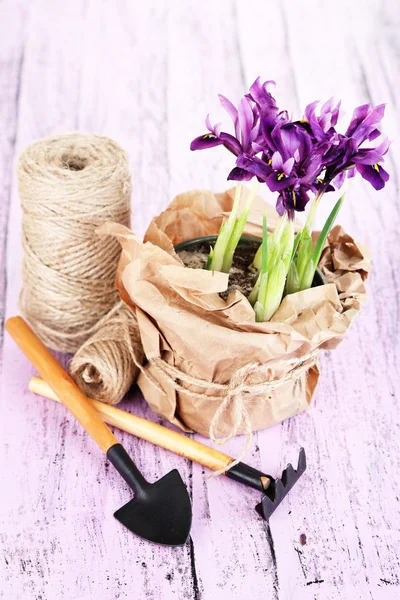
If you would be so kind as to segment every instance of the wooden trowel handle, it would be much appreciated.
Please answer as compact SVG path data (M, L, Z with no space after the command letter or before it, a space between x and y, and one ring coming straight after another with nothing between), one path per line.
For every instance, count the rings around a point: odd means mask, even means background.
M87 398L80 390L72 379L46 347L22 318L17 316L9 319L6 323L5 328L15 341L42 377L92 438L105 453L113 446L119 442L101 418L98 413Z
M163 448L196 462L213 470L225 469L233 460L230 456L168 428L112 406L95 400L90 400L92 405L104 421L113 426ZM30 381L29 386L30 391L54 400L59 401L57 396L44 381L37 377L33 377Z

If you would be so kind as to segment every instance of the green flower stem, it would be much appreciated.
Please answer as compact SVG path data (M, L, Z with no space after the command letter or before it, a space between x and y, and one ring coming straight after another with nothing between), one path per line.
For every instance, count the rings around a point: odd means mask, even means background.
M301 233L298 245L299 248L296 262L299 285L301 290L301 283L304 275L307 269L310 270L309 264L312 254L312 239L311 234L316 212L325 189L324 186L314 198L304 226Z
M305 271L307 268L312 255L312 240L311 236L308 232L304 232L301 239L297 257L296 264L299 281L301 281Z
M287 215L286 213L281 217L279 218L277 226L275 230L268 236L270 247L274 247L279 240L287 220ZM258 270L260 270L261 266L262 252L262 248L263 244L261 244L257 251L255 256L253 260L252 266Z
M291 263L294 234L294 226L293 221L289 220L285 214L279 221L276 229L268 238L265 218L263 225L263 240L261 253L262 257L260 274L252 292L249 298L250 303L254 304L254 308L257 321L268 321L276 311L281 303L287 275Z
M313 247L311 233L316 211L319 205L320 200L325 190L321 189L319 193L315 198L313 202L305 225L300 235L299 244L297 255L292 257L292 264L289 271L285 289L285 294L289 294L310 288L327 238L336 218L344 199L344 195L337 201L326 221L314 249Z
M321 187L321 189L315 197L310 208L303 231L307 232L309 234L311 233L315 217L316 212L318 208L320 201L324 193L325 189Z
M262 321L269 321L279 307L281 303L286 279L287 271L282 260L280 260L275 266L269 277L267 292L264 308L264 311Z
M222 224L219 234L214 247L210 252L209 258L206 268L213 271L217 271L229 273L233 260L234 253L242 235L246 224L251 206L260 185L256 180L251 188L246 203L245 207L240 215L238 214L242 190L242 184L240 183L236 186L234 202L232 209L227 221Z
M236 219L233 230L229 239L224 256L222 267L222 272L229 273L232 264L235 251L242 235L247 221L251 206L260 186L259 182L255 180L250 190L245 207L240 217Z
M311 287L314 276L327 238L330 232L342 205L345 195L343 195L336 203L327 219L323 228L319 236L315 247L312 251L309 263L304 272L300 281L300 291Z
M254 309L255 311L257 321L263 321L264 308L266 301L268 286L268 274L267 270L268 266L268 245L267 226L266 217L264 214L263 219L263 242L260 247L262 248L261 257L261 268L258 280L257 281L258 283Z
M276 257L279 252L279 247L277 248L284 228L287 221L287 217L286 213L281 217L279 218L276 229L269 235L263 231L263 240L258 249L255 257L253 261L252 266L256 268L260 271L262 267L262 261L264 242L265 239L269 249L267 268L268 273L272 270L273 266L276 261ZM253 308L258 298L259 289L261 280L261 273L260 273L248 299Z
M214 271L222 271L224 256L228 243L233 231L237 218L241 195L242 189L242 185L240 182L236 187L234 201L232 209L227 221L222 224L214 247L210 252L210 256L207 265L207 269Z
M291 258L292 262L295 257L298 247L301 237L301 231L299 231L296 235L293 246Z

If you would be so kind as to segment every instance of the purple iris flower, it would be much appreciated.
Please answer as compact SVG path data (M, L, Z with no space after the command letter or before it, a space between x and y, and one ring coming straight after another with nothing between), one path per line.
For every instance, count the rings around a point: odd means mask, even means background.
M221 130L221 123L212 127L208 115L206 119L206 126L209 132L193 140L190 146L191 150L198 150L220 145L224 145L229 150L236 156L243 152L250 152L252 143L258 135L259 129L259 112L256 106L250 98L246 96L241 100L237 109L225 96L219 95L220 103L223 108L228 112L233 122L235 131L235 136Z
M369 103L358 107L354 110L352 118L348 128L345 134L346 137L354 139L358 145L368 139L370 142L381 135L380 130L376 127L383 118L386 104L381 104L372 109Z
M322 183L318 176L323 168L322 156L329 146L329 142L322 142L313 146L313 140L309 132L300 125L289 121L286 114L282 114L272 129L262 123L263 139L257 141L258 147L262 149L262 157L241 154L237 160L237 166L242 170L252 174L261 182L265 182L272 192L279 192L276 208L280 215L286 210L290 218L294 218L294 211L304 211L306 205L309 200L309 191L317 192Z
M316 141L323 141L330 140L336 132L335 127L339 118L341 101L334 107L334 99L331 98L323 104L319 112L316 112L321 102L317 101L310 104L306 107L303 121L299 121L305 126L308 125L309 129Z
M286 210L292 219L295 211L303 211L309 200L309 192L321 194L341 187L346 176L353 177L357 171L377 189L382 189L390 177L380 164L389 147L389 142L385 137L376 147L364 147L364 142L370 142L382 135L378 127L384 115L385 104L373 108L368 104L357 107L345 134L338 133L336 127L339 117L341 103L331 98L323 104L317 101L306 106L303 120L293 122L286 111L279 111L274 98L268 90L274 81L261 82L257 77L237 108L224 96L219 96L221 105L231 117L234 127L234 135L223 131L220 123L212 126L208 116L206 122L208 133L193 140L190 149L195 150L224 145L236 158L236 165L227 176L229 180L249 180L255 177L261 182L265 182L271 191L278 192L277 211L282 215Z
M380 164L383 160L383 156L387 153L390 143L386 137L379 146L375 148L369 148L359 149L353 158L355 168L361 175L365 179L370 182L373 187L377 190L381 190L389 179L389 175L385 169ZM355 172L353 172L354 177Z
M222 131L220 123L212 127L208 116L206 120L206 126L209 132L193 140L190 146L191 150L199 150L221 145L225 147L236 156L244 154L252 156L260 151L255 141L260 137L260 114L269 115L272 119L278 112L275 99L268 90L269 85L275 82L269 81L262 83L258 77L250 88L250 92L241 99L237 108L224 95L219 95L220 104L227 112L231 118L234 126L235 135ZM237 166L229 174L228 179L239 180L249 180L254 176Z
M249 90L249 94L246 95L246 97L253 101L257 106L260 111L263 111L264 116L268 115L273 117L278 114L278 108L275 100L271 94L268 90L268 85L275 85L275 82L271 80L261 83L260 77L258 77L251 86Z
M339 104L334 109L332 100L324 105L319 116L316 115L316 102L307 107L305 115L313 135L317 141L324 139L329 141L330 146L323 158L323 164L326 168L325 178L331 180L335 188L340 188L344 181L347 172L349 177L354 176L357 171L378 190L383 188L390 176L380 164L390 145L386 137L377 147L362 147L362 143L374 140L381 135L378 126L384 115L385 105L381 104L374 108L367 104L359 106L355 109L350 123L344 135L337 133L334 127L337 121Z

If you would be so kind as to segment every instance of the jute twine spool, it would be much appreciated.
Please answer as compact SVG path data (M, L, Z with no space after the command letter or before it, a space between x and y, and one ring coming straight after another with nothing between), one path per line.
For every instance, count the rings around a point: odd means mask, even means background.
M99 322L97 332L83 344L72 360L70 366L70 373L83 392L90 397L111 404L115 404L119 402L130 388L136 378L138 369L134 363L141 364L143 355L139 331L136 318L130 309L121 301Z
M61 352L75 352L98 328L99 320L119 302L119 295L113 285L121 249L120 244L111 235L100 239L94 231L102 223L109 220L129 226L131 183L126 154L113 140L100 136L74 133L45 139L26 148L19 159L18 170L19 191L22 207L23 251L23 287L20 300L21 312L46 345Z

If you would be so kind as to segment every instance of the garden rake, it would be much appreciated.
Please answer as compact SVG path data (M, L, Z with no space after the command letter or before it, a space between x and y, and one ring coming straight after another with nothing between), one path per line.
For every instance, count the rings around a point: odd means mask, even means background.
M263 496L261 501L256 507L256 511L267 521L304 472L306 468L306 456L303 447L299 453L297 470L290 463L283 471L281 477L277 479L241 462L229 468L234 459L228 455L175 431L107 404L94 400L90 400L93 406L105 422L120 429L207 467L215 471L225 469L224 474L234 480L262 492ZM45 382L36 376L30 380L29 389L33 392L54 400L59 400L57 396Z

